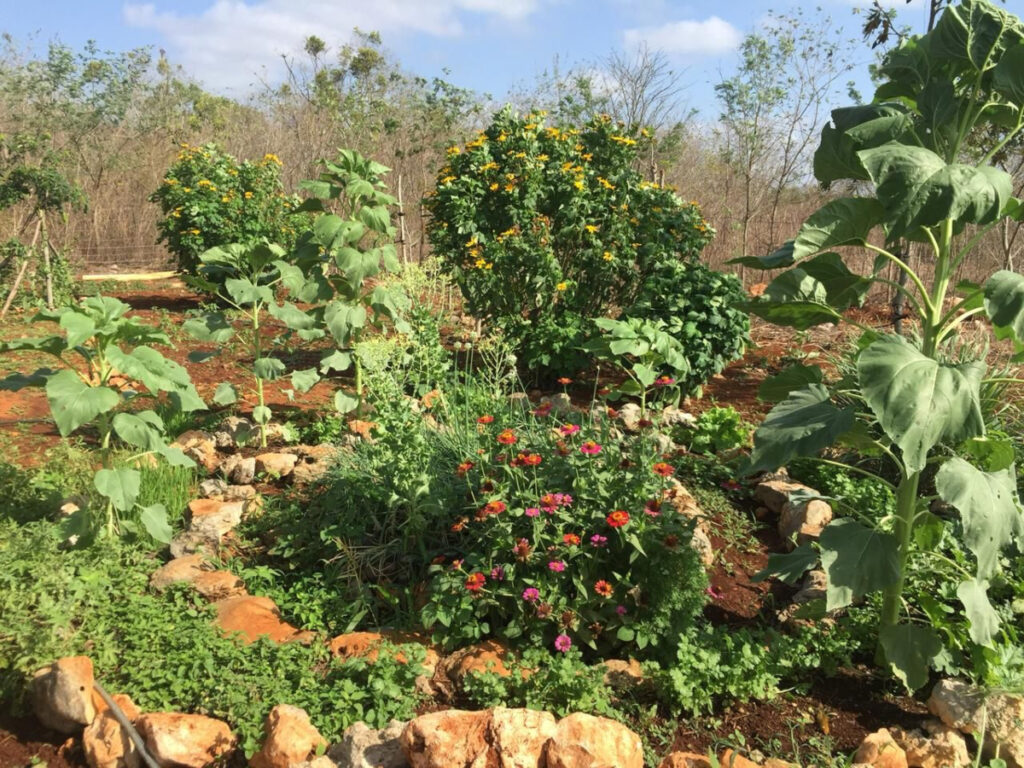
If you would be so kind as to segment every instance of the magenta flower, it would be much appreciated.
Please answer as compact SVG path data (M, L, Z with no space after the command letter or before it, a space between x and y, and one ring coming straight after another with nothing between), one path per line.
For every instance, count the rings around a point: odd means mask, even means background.
M593 441L585 441L580 447L580 452L586 455L598 455L602 450L602 446Z
M491 579L495 581L500 581L504 580L506 574L504 568L501 566L496 566L491 569L490 575Z
M559 430L563 435L568 436L574 435L580 431L581 427L575 424L567 424L560 427Z
M627 612L627 608L623 605L618 605L616 608L616 613L620 616L624 616Z
M526 517L534 518L540 516L540 509L536 507L532 507L526 509L524 513Z
M607 543L608 539L604 536L599 534L593 534L589 540L592 546L599 547L604 547Z
M532 603L540 599L540 594L538 589L533 587L529 587L524 590L522 594L522 598L524 601Z
M562 561L550 561L548 565L549 569L554 572L562 572L566 569L566 564Z
M572 646L571 638L564 634L560 634L554 641L554 646L557 651L564 653L568 651Z

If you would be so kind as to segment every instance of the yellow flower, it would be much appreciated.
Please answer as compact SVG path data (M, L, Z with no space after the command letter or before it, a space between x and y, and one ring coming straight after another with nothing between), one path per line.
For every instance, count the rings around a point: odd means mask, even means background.
M276 154L268 153L263 157L263 162L272 162L278 165L282 165L281 161Z
M546 154L539 154L536 158L536 160L542 162L546 162L550 159L548 155Z
M229 203L232 199L230 195L226 195L222 196L221 201L224 203Z
M253 193L250 191L246 191L244 194L245 199L250 199L253 197Z
M579 179L578 179L574 181L574 187L579 190L583 190L584 184L583 180Z
M184 187L182 192L189 193L192 191L190 187Z
M464 245L468 248L478 244L478 237L474 234Z
M452 146L446 149L446 155L451 156L457 155L461 153L460 147L456 146Z
M498 142L503 142L507 140L508 136L506 132L502 131L497 138Z
M496 181L489 186L490 191L497 191L500 187L500 186Z
M606 179L602 177L598 177L598 182L606 189L612 190L616 187Z
M532 123L528 123L524 126L524 130L528 131L532 131L536 129L536 124Z
M449 175L442 178L441 181L442 184L446 184L456 180L457 176Z
M629 146L637 144L636 140L628 137L618 136L612 136L611 140L624 145Z
M582 159L589 162L593 159L593 157L592 153L586 153L581 155Z
M194 229L189 230L189 233L194 235L198 235L200 234L200 230L196 228L192 228Z
M514 154L514 158L519 159L525 159L527 156L525 152L520 151Z
M610 261L614 258L612 253L609 251L604 251L603 255L603 259L606 261Z
M571 161L567 161L562 164L562 171L568 172L572 170L574 163Z
M164 181L165 185L172 186L176 185L178 183L177 179L169 178Z
M563 292L567 290L568 286L566 282L559 282L556 286L556 290L560 292Z
M597 233L601 227L591 224L589 224L585 226L586 231L590 233Z
M498 168L498 163L491 161L480 167L480 171L486 171L493 170Z
M514 190L516 186L514 182L505 185L504 189L509 192Z

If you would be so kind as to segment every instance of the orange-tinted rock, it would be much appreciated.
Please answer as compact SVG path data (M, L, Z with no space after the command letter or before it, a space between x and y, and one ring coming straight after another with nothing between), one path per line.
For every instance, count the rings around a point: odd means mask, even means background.
M64 657L53 664L36 671L31 688L31 699L34 712L40 721L46 726L61 733L70 734L78 732L82 727L91 723L96 713L93 701L94 672L91 660L86 656Z
M505 768L524 768L542 765L547 743L556 733L556 721L554 716L547 712L524 709L511 709L498 707L492 710L488 738L496 757L496 764Z
M197 499L189 502L188 509L190 530L213 536L221 537L232 530L238 525L242 518L245 502L239 501L230 502L213 499Z
M166 768L203 768L233 750L236 745L236 740L227 724L219 720L200 715L169 713L149 713L141 716L135 724L150 753L159 764Z
M803 544L810 540L819 538L823 530L832 521L833 513L831 506L825 501L817 499L797 503L786 502L781 509L778 530L784 540L789 541L795 537L797 544Z
M200 430L190 430L179 435L171 445L179 448L188 456L194 460L210 473L214 472L217 468L219 461L215 439L211 434Z
M970 764L971 760L964 736L958 731L938 721L928 721L923 725L927 733L917 730L907 732L897 728L890 729L893 738L906 752L908 764L912 768L964 768Z
M256 472L271 475L281 478L286 477L291 474L298 460L296 455L289 453L280 453L273 452L260 454L255 457Z
M554 736L549 740L545 754L547 768L595 768L602 766L621 768L643 768L644 763L642 743L639 736L622 724L612 720L581 713L573 713L558 722Z
M380 643L389 643L393 645L401 645L414 644L424 646L425 656L422 664L428 675L432 675L440 659L438 651L429 645L420 634L386 630L382 632L355 632L339 635L330 641L329 647L333 655L342 659L363 658L372 663L378 659ZM406 654L400 650L394 655L397 662L404 664L408 661Z
M659 768L712 768L710 761L707 756L696 753L688 752L673 752L664 758L659 765Z
M309 632L303 632L282 620L276 604L270 598L245 595L222 600L214 604L217 614L216 623L227 634L241 633L246 643L254 642L263 635L275 642L308 641L314 635Z
M905 751L897 744L892 735L887 729L883 728L866 736L857 750L852 762L871 765L877 768L908 768L907 756Z
M472 712L457 710L447 710L420 716L409 722L405 728L400 739L401 746L411 768L474 768L478 765L487 765L488 744L487 737L491 715L488 711Z
M90 725L86 727L83 733L83 748L89 768L137 768L141 761L134 744L111 712L107 709L98 714ZM139 712L129 697L115 693L113 698L130 722L139 718Z
M722 768L762 768L759 764L747 758L731 749L726 749L720 754L719 761Z
M300 708L288 705L278 705L271 710L264 723L265 740L260 750L252 756L249 763L252 768L292 768L308 760L327 747L327 743L310 721L308 714Z
M779 479L771 479L757 484L754 489L753 494L754 499L775 514L781 514L783 505L789 501L790 494L795 492L812 490L800 483Z
M473 673L492 672L502 677L508 676L510 672L504 662L509 658L509 649L497 640L487 640L482 643L466 647L448 656L443 663L444 672L453 683L459 686L467 674Z

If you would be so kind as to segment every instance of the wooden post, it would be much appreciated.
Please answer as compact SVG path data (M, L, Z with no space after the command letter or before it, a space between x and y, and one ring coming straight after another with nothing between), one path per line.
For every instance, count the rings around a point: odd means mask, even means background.
M4 317L9 309L17 293L29 263L29 258L26 258L15 280L4 304L2 309L0 309L0 318ZM29 253L34 248L39 236L42 223L39 219L29 248Z
M409 251L405 221L405 214L404 209L402 188L403 176L399 173L398 178L397 192L398 210L397 214L399 221L399 234L402 251L402 261L404 266L407 266L409 261Z
M48 233L45 221L45 212L40 208L37 212L39 217L42 233L42 246L44 261L44 266L46 273L46 298L47 308L51 310L54 308L53 301L53 292L52 269L50 254Z

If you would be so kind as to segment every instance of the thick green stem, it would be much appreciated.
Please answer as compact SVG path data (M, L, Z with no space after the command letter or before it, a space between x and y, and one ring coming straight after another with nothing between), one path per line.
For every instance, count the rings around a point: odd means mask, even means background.
M897 489L896 498L896 523L895 532L898 542L898 579L884 590L880 624L880 630L898 624L902 606L902 595L906 578L907 566L912 542L913 528L916 511L918 491L921 473L915 472L903 479ZM876 663L880 666L885 666L886 660L881 643L876 650Z
M261 417L258 421L260 430L260 444L261 448L267 448L267 425L266 420L262 417L265 413L265 399L263 381L258 374L255 377L258 403ZM260 327L259 322L260 306L257 302L252 309L252 321L253 343L254 360L259 360L262 356L262 345L259 331Z

